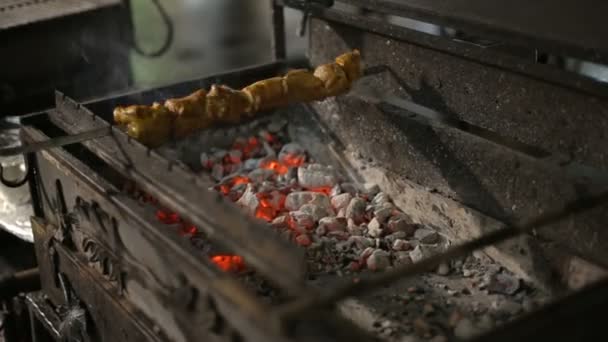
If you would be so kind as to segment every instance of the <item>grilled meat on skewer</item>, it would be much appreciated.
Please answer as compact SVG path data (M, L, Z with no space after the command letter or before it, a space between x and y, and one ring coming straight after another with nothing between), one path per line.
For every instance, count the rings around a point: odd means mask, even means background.
M153 147L159 146L171 138L181 138L217 123L238 123L245 117L251 117L255 112L268 110L299 102L318 101L327 97L340 95L350 90L352 84L363 75L359 51L355 50L337 57L333 63L321 65L313 72L304 69L292 70L282 77L276 77L256 82L240 90L221 85L214 85L209 92L201 89L185 97L166 100L164 104L155 103L151 106L136 105L124 107L117 107L114 111L114 119L117 124L126 125L128 134L146 145Z

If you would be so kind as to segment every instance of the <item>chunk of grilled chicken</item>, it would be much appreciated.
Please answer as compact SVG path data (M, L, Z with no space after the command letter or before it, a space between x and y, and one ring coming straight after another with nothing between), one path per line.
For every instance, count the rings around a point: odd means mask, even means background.
M208 93L200 89L187 97L166 100L163 107L157 103L152 106L141 106L117 107L114 112L115 123L127 126L127 133L150 147L158 146L171 137L181 138L215 123L238 123L245 117L251 117L255 112L269 110L300 102L318 101L327 97L340 95L350 90L353 83L362 76L361 58L358 49L337 57L333 63L321 65L313 72L303 69L292 70L282 77L276 77L256 82L239 91L223 85L213 85Z
M114 119L117 124L123 124L127 126L127 134L135 139L148 146L153 147L159 146L170 138L172 133L172 127L175 116L165 107L159 103L155 103L151 106L136 105L115 108L114 113Z
M176 138L181 138L207 127L211 125L212 121L207 114L206 105L207 102L206 97L207 93L203 90L197 90L197 91L185 97L166 100L164 105L169 111L175 115L174 125L172 135Z

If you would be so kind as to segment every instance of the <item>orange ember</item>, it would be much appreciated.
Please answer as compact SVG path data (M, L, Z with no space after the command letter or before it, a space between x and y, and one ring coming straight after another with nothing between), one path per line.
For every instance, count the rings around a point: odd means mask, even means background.
M176 213L168 212L161 209L156 210L156 216L159 221L165 224L175 224L180 222L181 220L178 214Z
M192 237L198 233L198 229L193 224L182 221L178 214L161 208L156 210L156 218L161 222L165 224L174 224L181 223L178 233L182 236L187 237ZM240 272L245 270L245 265L242 257L235 255L219 255L211 257L211 261L215 264L222 270L226 272ZM142 196L144 202L149 203L158 207L158 200L144 193ZM240 179L233 180L234 184L239 184L248 183L249 179L246 177L236 177ZM230 187L226 185L229 191Z
M234 177L232 182L233 184L233 186L243 184L247 184L251 182L251 181L248 177L242 176L237 176L235 177Z
M303 155L291 154L287 154L282 158L282 162L286 165L290 167L297 167L302 165L305 161L305 156Z
M276 215L276 211L271 207L265 207L260 205L257 209L256 212L255 217L264 220L268 222L272 221L275 217Z
M219 186L220 192L225 195L229 194L231 188L230 186L226 184L223 184Z
M325 187L318 187L307 189L310 191L314 192L323 193L327 195L329 195L331 192L332 188L328 186L323 186Z
M270 143L275 141L276 139L272 134L268 132L264 132L264 139L268 142Z
M269 194L263 193L259 193L255 195L258 199L259 203L258 209L257 207L255 216L260 219L262 219L269 222L273 220L276 216L278 208L278 205L273 205L273 196Z
M235 255L216 255L211 258L211 261L217 265L221 270L228 272L239 272L245 270L245 265L242 257Z
M195 235L198 231L198 229L193 225L184 223L181 228L180 231L180 235L185 236L190 236Z
M285 165L284 165L276 160L265 160L267 161L263 161L260 165L260 167L266 169L271 170L278 174L285 174L289 171L289 167Z

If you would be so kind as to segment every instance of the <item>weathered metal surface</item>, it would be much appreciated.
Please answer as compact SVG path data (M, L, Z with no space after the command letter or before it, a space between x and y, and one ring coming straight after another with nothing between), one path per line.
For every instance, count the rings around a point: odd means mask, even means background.
M101 283L106 294L96 294L99 289L90 291L90 295L115 297L126 301L153 323L144 323L150 326L156 325L174 341L188 341L202 334L216 335L228 331L206 332L200 328L208 324L205 303L210 297L216 304L218 317L227 329L233 329L231 322L236 321L240 331L246 331L248 336L269 339L266 333L260 333L267 327L255 318L269 318L262 313L268 311L232 279L213 268L202 254L196 253L188 241L154 221L154 212L123 195L106 180L64 152L43 152L38 164L40 177L39 190L42 194L45 216L55 228L44 237L36 237L37 252L43 273L43 289L52 295L55 302L61 302L54 278L57 272L65 272L60 261L58 269L53 269L53 257L50 250L62 250L58 257L77 258L81 260L75 269L86 268L96 279L75 279L75 275L70 276L71 282L82 282L83 286L88 282ZM179 300L181 294L190 290L200 295L193 297L192 307L184 304ZM57 215L59 202L65 202L68 228L59 228L67 222ZM63 235L57 231L64 231L65 238L71 241L64 246L56 237ZM37 133L30 131L31 137ZM218 296L217 291L224 293Z
M591 0L581 2L572 0L560 2L559 7L551 0L536 1L532 3L524 0L513 1L506 3L498 1L468 0L445 1L439 0L341 0L341 2L382 13L420 19L439 25L462 29L471 34L479 34L487 38L494 38L504 42L531 47L562 55L576 56L584 59L606 61L608 57L608 31L605 27L603 13L608 12L608 5ZM285 0L289 4L299 5L297 1Z
M164 341L159 335L141 323L142 317L138 317L132 306L125 300L108 294L113 291L98 274L90 270L63 247L56 245L54 259L61 264L61 272L66 275L72 288L87 305L87 311L96 324L88 332L96 341L131 340ZM39 254L44 251L44 255L48 255L48 248L46 244L52 237L54 229L39 219L33 219L32 223ZM45 273L41 268L43 283L43 290L56 305L68 305L63 302L63 296L54 280L58 275L50 269L46 269Z
M33 242L33 238L29 218L32 214L32 204L27 185L16 188L11 188L0 185L0 229L3 229L20 238L29 242ZM14 156L10 157L0 157L0 162L2 165L2 177L11 181L21 179L26 173L25 161L23 156ZM10 148L20 145L18 128L17 129L4 130L0 132L0 145L4 148Z
M40 266L43 289L56 305L66 305L58 276L63 273L77 297L86 305L86 309L92 317L91 335L102 341L127 340L163 340L162 335L173 341L191 341L204 337L211 340L281 341L285 340L316 341L321 337L365 341L369 338L330 311L323 310L311 317L300 317L283 330L272 310L243 288L236 279L210 266L205 256L178 235L154 220L153 212L118 190L122 176L101 160L82 147L44 151L38 155L35 171L42 215L47 219L35 218L33 222L37 253ZM41 140L49 138L30 126L25 132L28 140ZM118 316L122 317L120 326L111 325ZM124 337L123 333L143 335L139 338L130 336ZM306 290L298 294L306 295Z
M329 24L313 20L311 47L313 63L327 59L338 51L357 47L364 50L364 59L371 66L390 66L393 75L385 72L376 77L387 85L381 88L429 107L451 115L456 118L552 152L561 154L581 163L608 170L608 153L601 147L607 143L608 117L608 103L605 98L608 88L603 87L603 97L582 93L583 89L577 91L539 80L534 75L529 77L518 72L513 72L431 49L421 48L415 44L400 42L375 34L362 35L360 30L337 24Z
M608 124L608 105L597 98L501 70L374 34L366 34L354 28L313 20L311 46L313 65L347 49L360 48L366 62L391 67L399 79L384 73L371 80L375 86L474 124L558 154L569 156L575 161L606 171L608 159L603 148ZM527 218L560 205L586 192L599 190L593 180L583 177L575 182L565 177L559 169L549 169L537 160L504 147L469 135L457 129L433 127L380 111L377 107L347 97L323 101L316 106L323 120L344 144L397 174L498 219L509 222L517 218ZM606 239L602 222L606 221L605 210L596 211L564 222L556 229L542 230L551 238L556 238L582 253L606 260L608 250L602 242Z
M563 341L589 341L605 339L605 320L603 314L608 306L608 280L603 280L544 307L537 311L519 318L473 340L477 342L494 341L498 342L517 341L536 341L540 340Z
M25 0L2 0L0 3L0 29L6 29L66 16L120 4L122 0Z
M5 16L25 21L23 25L0 30L0 64L5 65L0 72L0 114L7 115L23 114L52 108L53 93L55 89L60 89L79 99L90 98L128 87L132 81L129 60L129 49L132 37L130 12L126 2L111 0L63 1L50 0L46 1L28 1L31 5L0 12L0 17ZM37 14L53 16L47 20L35 19ZM47 14L45 7L53 8ZM39 55L38 51L44 51L44 56Z
M243 256L251 266L263 274L267 278L291 291L300 291L303 285L304 265L301 252L294 249L262 224L244 216L235 205L225 202L221 195L208 191L209 183L185 168L182 164L175 161L169 161L130 138L116 128L112 136L84 143L98 156L117 170L133 179L143 190L157 197L160 202L182 215L206 233L210 239L215 240ZM71 134L109 125L100 117L94 117L92 113L83 108L74 108L76 104L65 98L58 97L58 110L50 117L54 122ZM199 83L219 82L221 78L203 80ZM246 74L243 70L239 75L242 82L246 81ZM99 112L107 117L109 113L103 110ZM206 89L209 85L200 85ZM145 93L141 96L151 96ZM111 103L105 102L106 107Z
M495 67L541 80L567 88L589 93L602 98L607 96L606 85L573 72L569 72L552 65L535 63L534 52L527 49L522 53L516 48L499 45L497 47L489 48L445 37L422 32L371 16L364 16L337 9L321 10L314 12L315 16L331 22L340 23L351 28L356 28L390 38L409 42L413 45L426 48L456 57L460 57L467 61L479 62L483 65Z

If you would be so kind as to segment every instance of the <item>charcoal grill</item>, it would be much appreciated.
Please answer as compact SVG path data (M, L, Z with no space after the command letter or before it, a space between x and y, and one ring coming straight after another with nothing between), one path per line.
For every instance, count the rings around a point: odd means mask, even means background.
M41 293L27 295L33 335L96 341L188 341L206 338L214 340L372 340L377 338L342 301L338 314L334 304L348 297L380 291L401 276L418 276L445 259L476 248L531 284L551 292L562 283L578 289L602 276L607 263L605 186L607 117L606 84L536 60L539 53L603 62L608 49L605 44L607 33L596 7L584 26L575 17L590 7L573 2L557 9L546 1L494 7L474 1L452 1L449 6L439 2L369 0L317 1L273 1L275 62L173 85L80 104L58 91L54 110L24 118L23 139L29 142L106 127L112 134L102 138L28 155L29 181L35 208L32 223L42 285ZM343 96L308 105L296 105L267 116L289 117L291 125L308 133L300 137L318 161L339 167L356 183L374 182L417 222L432 226L454 244L475 241L410 266L401 267L354 282L331 279L325 287L311 285L306 273L304 253L212 191L208 179L193 170L190 161L171 153L181 142L171 142L157 150L148 149L112 125L111 112L115 105L145 103L184 94L219 83L237 87L284 72L285 43L282 10L287 5L307 12L311 65L318 65L349 49L360 48L367 68L364 83L382 92L408 99L456 119L451 121L420 120L418 113L407 113L389 104L372 104L354 96ZM157 221L149 207L143 206L124 189L135 186L202 230L214 249L241 255L250 267L283 295L279 304L264 302L238 278L215 267L204 252ZM560 339L584 332L593 337L595 320L585 320L578 329L555 332L548 323L532 328L527 322L539 319L568 320L558 310L535 311L491 333L492 340L513 337L530 340L543 336ZM482 36L485 40L432 35L386 21L386 14L412 18ZM573 294L562 305L584 315L594 313L571 303L592 301L605 306L605 282ZM240 131L240 127L218 127L203 133L210 143ZM420 338L433 337L415 317L407 318ZM528 21L517 15L524 9L531 14L544 13L543 20ZM563 215L563 207L576 210L574 215ZM366 307L364 301L348 305Z

